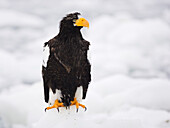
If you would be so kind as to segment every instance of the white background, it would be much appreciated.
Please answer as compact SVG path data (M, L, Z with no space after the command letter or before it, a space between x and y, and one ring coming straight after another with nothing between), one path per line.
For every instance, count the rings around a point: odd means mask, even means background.
M76 0L68 0L64 1L52 0L45 1L41 0L1 0L0 3L0 128L20 128L35 127L39 128L48 127L97 127L102 128L106 127L127 128L170 128L170 80L169 82L170 74L170 0L164 0L88 0L84 1ZM90 29L82 28L83 37L91 43L90 49L91 53L92 75L92 80L84 104L88 107L88 111L84 113L82 109L76 115L73 106L70 111L61 110L59 114L54 109L44 114L44 109L47 105L44 103L43 94L43 88L41 75L42 55L42 51L43 43L57 35L59 26L59 21L68 13L77 11L85 18L90 22Z

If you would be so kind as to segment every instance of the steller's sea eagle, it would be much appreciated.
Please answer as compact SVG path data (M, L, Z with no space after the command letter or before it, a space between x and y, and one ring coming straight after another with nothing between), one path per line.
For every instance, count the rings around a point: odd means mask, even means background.
M88 53L90 43L84 39L83 38L81 32L80 33L81 28L85 27L89 27L89 24L87 20L83 18L79 18L80 13L76 12L77 13L73 13L69 14L61 20L60 25L60 29L58 35L53 38L44 44L43 55L42 75L43 79L44 90L45 102L49 103L50 106L45 109L46 110L50 110L48 109L56 108L59 112L59 107L66 107L66 108L72 105L76 105L77 111L78 111L79 106L83 107L86 110L85 106L79 103L81 100L86 98L86 94L87 92L88 86L91 80L91 66L87 57L87 51Z

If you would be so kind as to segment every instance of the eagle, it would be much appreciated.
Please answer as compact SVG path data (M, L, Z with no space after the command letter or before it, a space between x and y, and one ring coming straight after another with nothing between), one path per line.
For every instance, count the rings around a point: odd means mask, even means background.
M85 105L80 104L81 100L86 98L86 95L91 78L91 65L88 59L88 53L90 42L86 41L82 36L81 32L81 28L85 27L89 27L89 22L84 18L80 17L81 14L77 12L71 13L66 15L60 22L59 32L57 36L44 43L43 52L42 76L43 80L44 92L44 96L45 102L49 104L49 107L45 108L45 111L50 109L55 108L59 111L59 107L65 107L66 109L75 104L78 113L79 105L86 110Z

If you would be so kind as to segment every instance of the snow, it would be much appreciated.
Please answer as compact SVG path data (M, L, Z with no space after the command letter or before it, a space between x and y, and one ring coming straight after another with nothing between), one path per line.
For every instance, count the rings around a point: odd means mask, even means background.
M113 0L101 1L103 0L86 0L81 2L77 0L69 1L58 1L52 0L48 1L32 0L27 1L13 0L0 0L0 14L1 18L0 25L0 104L0 128L42 128L71 127L78 128L93 127L102 128L106 127L127 128L170 128L170 79L170 26L170 2L167 0L121 0L117 1ZM69 12L79 11L86 20L87 18L90 24L90 29L82 28L83 37L91 43L90 48L90 61L92 64L92 81L89 87L86 100L81 102L87 107L86 113L81 107L77 113L74 105L69 111L61 108L59 114L56 109L50 110L45 113L44 109L49 105L44 102L43 86L42 83L41 72L43 49L43 44L53 37L58 33L59 20Z
M93 83L88 92L87 98L84 103L88 109L85 113L81 107L78 114L76 111L75 106L72 106L70 110L61 109L59 114L56 109L49 110L45 113L43 108L47 107L43 100L43 93L42 82L35 84L31 87L22 85L14 87L9 90L4 90L0 95L0 102L4 105L0 107L0 112L3 118L6 122L10 123L13 127L18 124L23 127L27 127L44 128L48 126L53 128L62 126L65 127L71 126L74 127L85 127L92 126L101 128L108 126L108 127L113 126L121 128L126 128L127 126L130 128L141 127L152 128L162 128L162 126L170 126L167 121L170 117L169 111L170 105L169 100L170 84L170 80L158 79L135 79L133 82L133 79L126 76L120 76L114 77L114 76L98 82ZM125 83L130 86L125 87ZM14 117L17 115L17 118ZM104 86L107 85L107 87Z

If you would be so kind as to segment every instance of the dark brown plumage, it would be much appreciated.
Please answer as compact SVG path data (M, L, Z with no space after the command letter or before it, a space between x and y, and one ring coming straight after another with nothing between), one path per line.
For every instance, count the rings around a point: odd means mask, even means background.
M88 59L87 58L87 52L89 48L90 43L88 41L84 40L80 31L80 29L84 26L74 26L75 22L74 21L78 19L78 15L81 15L78 13L71 13L73 14L69 14L61 20L60 25L60 29L59 34L52 39L45 43L44 46L49 48L49 53L50 53L48 57L47 64L42 66L42 73L44 86L44 90L45 102L49 103L50 97L49 91L52 90L53 94L58 93L56 89L61 91L60 99L59 97L58 99L59 101L64 103L64 106L69 106L71 101L75 100L74 99L77 88L78 87L82 86L83 90L82 100L83 99L85 99L89 83L91 80L91 66Z

